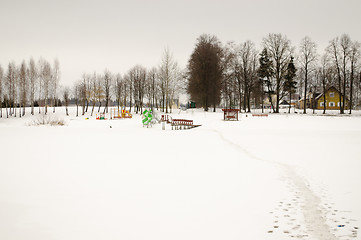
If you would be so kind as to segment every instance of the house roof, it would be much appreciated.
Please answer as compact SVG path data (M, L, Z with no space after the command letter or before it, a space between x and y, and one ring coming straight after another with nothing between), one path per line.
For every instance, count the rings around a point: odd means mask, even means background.
M335 87L333 86L329 86L331 87L327 88L325 92L327 93L329 90L333 89L337 92L342 96L344 95ZM315 99L317 100L323 96L324 94L325 93L320 93ZM346 100L349 100L347 98L346 96Z

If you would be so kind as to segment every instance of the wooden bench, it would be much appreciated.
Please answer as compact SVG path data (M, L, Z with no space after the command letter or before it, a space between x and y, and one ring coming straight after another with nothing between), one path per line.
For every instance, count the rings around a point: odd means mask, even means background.
M264 114L252 114L252 117L268 117L268 114L262 113Z
M171 126L172 126L172 130L173 130L173 126L175 130L182 129L182 126L184 130L185 128L189 129L194 127L193 122L193 120L179 119L172 119Z

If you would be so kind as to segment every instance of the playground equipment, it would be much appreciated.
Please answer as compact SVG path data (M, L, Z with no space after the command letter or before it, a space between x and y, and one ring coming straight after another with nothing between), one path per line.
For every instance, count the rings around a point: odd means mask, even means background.
M107 120L107 118L105 118L105 114L103 113L98 114L100 115L96 114L96 120Z
M193 120L181 119L173 119L168 115L162 115L161 120L162 124L168 123L166 124L171 124L172 128L173 131L173 129L176 130L189 129L201 126L202 125L195 125L193 124ZM165 128L162 129L165 130Z
M268 114L264 113L260 113L256 114L252 114L252 117L268 117Z
M153 120L152 110L144 110L143 113L143 121L142 119L143 126L151 126L152 118Z
M110 119L117 119L128 118L132 118L132 114L131 113L130 114L128 110L116 108L111 108L110 111Z
M224 120L234 120L238 121L238 115L239 109L222 109L222 110L224 113Z

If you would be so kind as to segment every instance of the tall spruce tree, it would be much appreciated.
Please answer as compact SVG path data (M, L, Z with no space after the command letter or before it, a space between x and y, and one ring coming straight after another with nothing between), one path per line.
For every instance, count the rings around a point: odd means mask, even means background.
M259 69L258 73L260 80L261 81L266 85L267 89L264 91L267 95L272 108L273 112L275 112L274 106L272 100L272 96L275 92L272 86L271 79L273 75L273 65L271 60L270 59L268 52L266 48L264 48L260 55L259 62Z
M287 70L285 77L284 89L289 93L289 114L290 112L291 106L292 94L296 92L297 84L297 82L293 79L295 78L297 69L295 67L293 60L294 58L291 56L290 62L288 63Z

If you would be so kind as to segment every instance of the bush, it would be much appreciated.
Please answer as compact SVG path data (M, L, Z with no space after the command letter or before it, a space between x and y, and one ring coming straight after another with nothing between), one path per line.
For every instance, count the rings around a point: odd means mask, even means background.
M28 125L35 126L45 125L56 126L61 126L65 125L65 123L63 119L58 119L56 118L52 115L47 115L44 113L41 114Z

